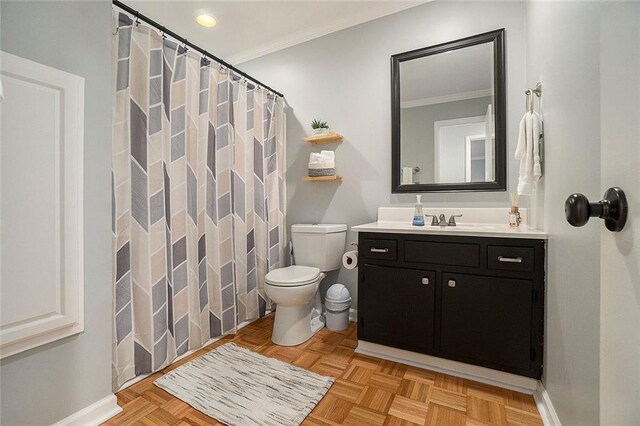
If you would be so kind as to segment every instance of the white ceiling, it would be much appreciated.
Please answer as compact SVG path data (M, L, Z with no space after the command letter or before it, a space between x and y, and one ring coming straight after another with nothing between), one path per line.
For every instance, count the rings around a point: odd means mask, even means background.
M454 95L467 94L471 97L472 93L485 92L493 88L493 46L491 42L403 62L400 66L401 88L401 102L441 98Z
M125 0L126 4L222 59L233 64L239 63L352 26L400 11L425 2L426 0L362 1L219 1L214 0L196 1L181 0L165 1L138 0L130 1ZM200 10L207 11L219 21L215 27L209 28L202 27L195 22L195 18Z

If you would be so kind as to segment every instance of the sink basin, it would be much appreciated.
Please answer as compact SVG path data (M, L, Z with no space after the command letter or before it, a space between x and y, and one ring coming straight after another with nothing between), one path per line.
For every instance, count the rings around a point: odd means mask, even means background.
M438 226L426 225L423 227L425 230L444 231L451 231L455 232L457 230L474 230L478 231L483 230L494 230L503 226L500 224L492 224L470 223L459 223L455 226Z
M441 227L450 230L460 229L475 230L490 229L494 229L500 225L494 224L458 224L456 226L446 227Z

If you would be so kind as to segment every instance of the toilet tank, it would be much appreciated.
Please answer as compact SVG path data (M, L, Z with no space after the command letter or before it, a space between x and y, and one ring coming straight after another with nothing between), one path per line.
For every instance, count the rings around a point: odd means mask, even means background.
M295 263L298 265L318 267L321 271L330 271L339 269L341 265L341 261L345 248L347 224L293 224L291 230Z

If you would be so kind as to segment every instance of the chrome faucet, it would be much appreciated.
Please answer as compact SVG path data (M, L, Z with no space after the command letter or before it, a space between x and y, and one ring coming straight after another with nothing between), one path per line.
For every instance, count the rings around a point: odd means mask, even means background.
M434 215L425 214L425 217L432 217L431 226L455 226L457 225L455 219L457 217L461 217L464 215L451 215L449 221L446 220L446 216L443 214L438 215L440 216Z
M432 217L431 226L439 226L439 223L437 215L433 215L425 214L425 217Z
M448 226L455 226L457 225L455 219L457 217L462 217L463 215L461 214L459 215L451 215L451 216L448 222Z

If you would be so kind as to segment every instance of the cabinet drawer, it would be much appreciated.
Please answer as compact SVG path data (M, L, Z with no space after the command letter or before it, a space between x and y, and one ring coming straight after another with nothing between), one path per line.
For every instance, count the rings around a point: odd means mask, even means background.
M364 239L362 246L359 251L365 259L388 260L393 261L397 260L397 241L393 239Z
M488 256L488 264L488 269L532 272L534 269L534 248L530 247L491 246L488 246L487 250Z
M437 242L415 241L406 241L404 246L405 250L405 262L425 263L447 265L473 267L480 267L480 246L475 244Z

